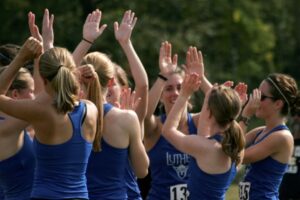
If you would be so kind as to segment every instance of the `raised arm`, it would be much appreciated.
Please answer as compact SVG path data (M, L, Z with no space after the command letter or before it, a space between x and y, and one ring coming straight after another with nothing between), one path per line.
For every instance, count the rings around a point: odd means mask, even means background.
M252 93L252 94L249 95L249 99L242 111L239 118L239 123L243 130L246 135L246 143L248 144L252 142L253 138L250 133L249 135L247 132L247 127L249 123L250 118L254 115L256 111L259 106L261 97L261 93L258 89L254 89Z
M42 31L42 35L40 34L38 26L35 23L35 14L31 12L28 13L28 23L30 32L32 37L36 38L38 40L43 43L43 52L48 50L49 49L54 47L54 36L53 25L54 17L53 13L50 17L49 13L49 9L45 9L43 19ZM40 77L39 70L39 57L37 57L34 61L34 69L33 76L35 84L35 94L37 94L44 90L43 85L42 78Z
M206 94L212 87L212 85L206 77L204 73L204 66L203 59L201 51L198 51L196 47L190 47L187 52L186 57L186 69L188 73L195 73L199 74L201 81L202 82L200 88L201 86L201 90Z
M171 44L167 41L166 41L161 44L159 56L159 66L160 72L157 78L157 79L151 88L149 92L149 97L147 114L145 120L145 129L148 131L145 134L154 132L153 131L157 125L155 119L154 115L153 115L159 101L166 82L168 79L167 77L176 70L177 64L177 55L175 54L172 59L172 48Z
M44 51L46 51L54 47L54 33L53 28L54 16L52 13L50 17L49 10L47 9L45 9L43 19L42 31L43 45Z
M191 94L199 88L201 82L200 81L199 75L195 73L191 73L193 74L186 74L180 93L176 101L167 117L167 118L163 126L162 133L163 136L173 145L180 151L193 155L194 154L195 146L193 145L197 145L195 142L195 135L190 136L183 133L177 129L180 121L181 116L183 112L186 107L187 102Z
M98 9L96 9L96 10L89 14L87 17L83 27L83 36L81 41L77 46L73 53L73 57L76 65L79 66L83 58L88 51L95 40L102 34L104 30L107 26L106 24L100 25L102 14L102 12Z
M15 77L16 74L20 68L27 61L33 59L41 55L42 49L42 45L39 41L32 37L29 37L24 44L17 55L14 59L10 64L8 68L3 71L0 75L0 110L1 110L7 114L20 119L24 119L25 118L24 113L30 113L30 108L25 106L27 105L22 103L26 100L13 100L5 95Z
M116 21L114 24L114 31L116 40L118 41L124 52L126 56L129 63L130 68L135 84L135 97L140 100L135 110L138 116L140 123L142 124L145 118L147 112L148 98L148 78L146 72L142 63L135 50L131 41L131 35L137 20L134 12L129 10L124 13L124 15L120 25Z

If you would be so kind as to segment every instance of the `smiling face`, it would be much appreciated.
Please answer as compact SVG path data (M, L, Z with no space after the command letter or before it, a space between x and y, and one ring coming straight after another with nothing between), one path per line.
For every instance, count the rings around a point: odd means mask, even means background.
M169 76L165 86L162 93L161 98L161 102L163 103L166 110L168 112L175 103L176 100L179 95L181 88L181 84L182 86L183 79L182 75L175 73L177 74L172 74Z

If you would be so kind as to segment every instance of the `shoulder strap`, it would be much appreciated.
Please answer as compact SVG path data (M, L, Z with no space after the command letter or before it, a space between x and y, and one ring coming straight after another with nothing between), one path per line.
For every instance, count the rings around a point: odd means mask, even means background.
M287 126L285 125L279 125L277 126L271 130L260 139L254 143L256 144L260 142L266 138L267 137L274 132L281 130L289 130ZM260 131L256 136L254 142L256 139L263 131Z
M104 106L104 115L106 115L113 107L114 106L108 103L106 103L102 106Z

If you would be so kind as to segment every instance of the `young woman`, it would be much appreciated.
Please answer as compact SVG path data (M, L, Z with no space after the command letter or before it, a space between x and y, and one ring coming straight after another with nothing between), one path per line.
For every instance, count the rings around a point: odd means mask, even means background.
M33 199L88 199L85 173L88 159L97 130L97 125L98 111L94 104L88 101L79 101L78 97L79 87L77 78L74 73L75 69L75 65L71 55L66 49L56 47L48 50L40 57L40 74L43 80L45 90L38 95L34 100L19 100L17 101L5 96L5 91L9 86L21 64L30 58L40 56L42 47L40 42L33 38L29 38L25 43L17 56L7 69L1 74L0 79L1 84L0 93L0 110L7 114L25 121L32 125L35 131L35 136L33 145L37 160L31 197ZM95 140L94 149L99 151L99 140Z
M1 136L0 145L0 187L3 192L3 199L7 200L20 199L30 199L30 196L32 188L35 164L35 160L33 150L31 137L26 130L28 123L10 116L0 111L0 138ZM34 81L29 71L22 67L16 74L15 77L6 94L9 97L15 100L22 99L34 99ZM2 73L7 68L5 67L0 69Z
M168 142L162 134L162 127L169 113L180 93L184 72L177 68L177 54L172 59L171 54L171 44L167 42L163 42L160 49L160 57L159 61L160 73L157 79L150 90L149 95L148 111L145 120L145 132L144 143L147 150L150 161L151 180L151 187L147 197L148 200L157 199L174 199L176 195L187 199L187 188L189 157L186 153L182 152ZM195 125L200 114L192 114L187 112L187 106L184 106L184 110L182 113L179 124L179 130L186 134L196 134L197 130ZM159 116L154 116L153 114L159 101L163 104L166 113ZM197 70L203 71L202 56L199 60L200 65L195 67L200 69Z
M189 195L187 194L190 200L203 199L218 200L225 199L225 193L235 176L237 167L241 162L243 155L243 150L245 142L242 131L235 120L239 114L241 109L241 103L238 94L231 88L223 86L214 86L206 95L205 100L199 118L197 135L188 135L179 130L181 114L183 111L192 92L197 90L200 84L199 75L192 72L192 74L187 74L181 88L180 94L170 112L163 127L162 135L173 145L179 150L192 156L189 167L188 189ZM191 64L189 58L187 61L187 68ZM178 196L174 199L179 199L184 196ZM197 56L197 53L191 56ZM189 53L193 53L191 50Z
M289 113L297 113L299 110L300 101L299 94L296 82L292 77L284 74L275 73L268 76L252 94L248 103L242 113L243 119L240 123L244 124L244 126L247 126L247 120L254 114L265 122L265 126L259 127L249 131L246 135L247 148L245 152L243 163L249 165L247 168L245 178L240 184L240 199L278 199L278 191L283 176L287 169L289 160L293 151L293 137L287 126L285 125L286 119Z

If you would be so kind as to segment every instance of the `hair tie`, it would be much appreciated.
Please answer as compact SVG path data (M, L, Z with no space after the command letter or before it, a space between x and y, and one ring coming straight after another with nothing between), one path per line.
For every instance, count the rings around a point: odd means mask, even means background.
M289 109L290 107L289 103L287 99L283 93L274 81L269 77L266 79L269 80L276 89L280 94L283 98L287 104L288 106Z
M58 70L60 70L61 66L62 67L64 66L62 64L58 66Z

